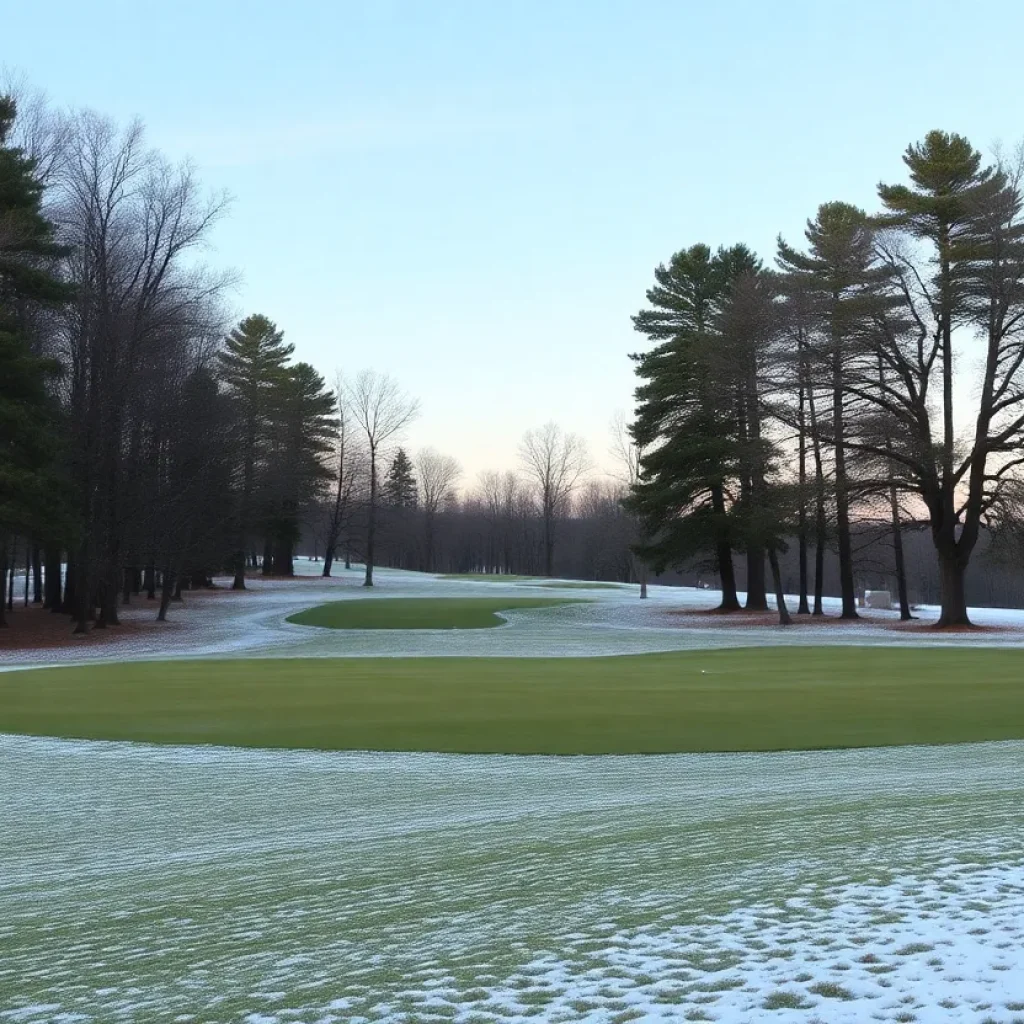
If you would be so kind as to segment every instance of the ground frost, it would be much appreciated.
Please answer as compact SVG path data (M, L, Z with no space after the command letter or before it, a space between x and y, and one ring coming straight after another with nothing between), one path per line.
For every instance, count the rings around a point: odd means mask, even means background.
M675 613L713 609L721 597L716 591L651 585L648 600L641 601L635 586L614 590L564 590L563 594L589 603L561 607L513 610L504 614L505 626L475 630L334 630L286 622L289 615L321 603L340 600L438 597L559 596L557 588L529 584L451 581L424 574L394 570L375 570L376 586L369 592L361 587L361 572L337 570L334 579L252 580L246 593L230 593L225 579L217 593L186 594L184 605L174 607L170 624L143 632L113 636L96 645L88 637L69 647L11 651L0 656L0 669L107 661L202 657L575 657L766 645L893 644L1020 646L1024 643L1024 611L990 609L971 610L976 623L1009 628L1009 632L906 637L886 627L899 620L897 612L869 611L853 631L838 624L828 628L799 621L785 631L775 626L720 626L702 619L698 628ZM153 618L153 608L144 601L120 612L125 621ZM319 564L297 561L296 571L314 574ZM838 612L838 601L825 600L830 616ZM937 617L937 609L921 610L922 618Z
M589 758L448 757L166 748L2 737L0 741L0 1021L388 1022L627 1021L974 1021L1024 1021L1024 781L1019 770L1024 744L768 755Z

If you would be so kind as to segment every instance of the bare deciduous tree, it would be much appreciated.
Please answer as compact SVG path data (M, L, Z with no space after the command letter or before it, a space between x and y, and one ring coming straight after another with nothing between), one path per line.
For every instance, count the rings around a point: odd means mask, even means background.
M418 401L407 396L392 377L369 370L363 370L345 388L346 402L355 426L365 438L366 454L368 460L369 490L367 513L364 586L373 587L373 566L379 495L377 463L384 447L404 430L419 411Z
M329 578L338 545L343 533L350 528L355 505L358 484L365 470L365 453L357 442L353 417L348 405L348 394L343 376L339 371L335 379L335 393L337 400L337 429L333 489L327 520L324 559L323 576Z
M612 443L610 451L619 467L618 478L632 491L640 481L642 448L632 438L624 413L620 410L613 415L610 425ZM630 556L635 575L639 582L641 599L646 599L648 595L648 566L631 551ZM639 540L639 518L634 514L630 514L637 540Z
M86 112L76 118L67 152L53 183L55 213L62 241L69 245L65 276L78 285L78 297L67 311L56 353L69 368L66 380L70 420L74 425L71 468L82 504L80 515L84 528L73 559L77 629L83 632L94 600L99 609L98 626L117 623L117 594L131 509L127 502L128 465L138 438L137 397L141 382L159 367L166 353L176 348L205 349L221 328L217 299L231 278L208 273L193 259L228 203L224 195L204 197L189 165L173 166L145 146L142 125L136 121L120 132L111 121Z
M461 467L454 457L442 454L431 448L424 448L416 455L415 464L422 496L422 508L424 523L424 569L428 572L434 572L435 523L437 514L450 496L452 488L461 475Z
M591 466L584 440L574 433L566 433L553 421L540 428L527 431L520 445L519 454L525 470L538 487L544 531L544 574L552 577L556 521L564 513L571 495Z

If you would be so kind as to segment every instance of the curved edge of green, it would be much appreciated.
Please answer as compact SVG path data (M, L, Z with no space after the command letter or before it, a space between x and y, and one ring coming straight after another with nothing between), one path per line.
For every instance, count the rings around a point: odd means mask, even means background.
M526 597L489 598L441 598L356 598L319 604L288 616L286 621L297 625L342 630L452 630L493 628L504 624L508 621L499 613L521 609L543 608L585 603L585 599Z
M0 732L66 738L270 748L566 755L781 751L943 744L1024 739L1024 650L988 648L846 647L736 648L732 649L589 658L433 658L237 659L132 662L0 672Z

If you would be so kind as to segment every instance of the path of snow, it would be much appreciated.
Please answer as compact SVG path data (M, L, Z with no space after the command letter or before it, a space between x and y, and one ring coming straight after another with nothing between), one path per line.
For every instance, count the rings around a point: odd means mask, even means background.
M875 1020L1012 1024L1024 1013L1024 744L762 755L574 759L301 753L175 748L0 737L0 1021L290 1022L583 1022L587 1024L694 1021L858 1024Z
M895 612L868 611L869 621L855 627L810 625L747 627L687 626L671 616L672 611L710 609L719 602L718 592L652 585L649 600L640 601L637 587L608 590L555 589L523 583L448 581L425 574L378 569L373 590L361 588L361 571L342 572L329 580L250 581L246 594L186 595L184 606L173 606L169 628L125 635L112 643L91 644L89 640L61 649L0 652L0 667L9 669L38 665L185 657L492 656L570 657L643 653L690 649L785 644L899 644L1024 646L1024 611L980 609L971 613L979 625L1011 626L1021 632L946 636L932 635L908 637L883 627L899 618ZM469 596L562 596L586 599L586 604L509 612L507 625L491 629L451 631L377 631L331 630L288 623L286 617L304 608L332 600L401 597L461 597ZM152 618L154 609L143 600L128 611L126 617ZM321 565L298 560L296 571L317 575ZM934 608L920 611L923 621L938 614ZM838 601L826 602L829 614L838 614Z

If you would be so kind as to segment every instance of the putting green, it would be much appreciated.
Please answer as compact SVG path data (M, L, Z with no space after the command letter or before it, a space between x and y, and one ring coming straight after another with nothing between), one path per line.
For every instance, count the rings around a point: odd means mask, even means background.
M287 621L301 625L338 629L390 630L397 629L478 629L499 626L505 622L499 613L508 610L549 607L580 602L572 599L539 598L393 598L345 600L319 605L288 617Z
M0 673L0 732L101 739L269 747L573 754L775 750L947 743L1024 738L1024 651L987 649L777 647L583 659L474 658L288 659L143 662Z

